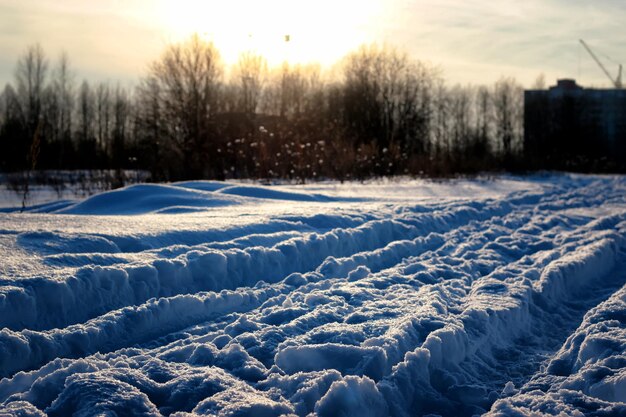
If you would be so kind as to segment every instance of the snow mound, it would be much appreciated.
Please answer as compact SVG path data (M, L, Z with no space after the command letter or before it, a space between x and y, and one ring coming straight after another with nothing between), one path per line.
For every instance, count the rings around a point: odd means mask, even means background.
M233 185L228 187L221 188L216 192L222 194L273 200L296 201L336 201L337 199L332 198L319 194L304 193L283 191L270 187L237 185Z
M175 182L170 184L173 186L202 191L213 192L224 188L233 186L234 184L226 182L220 181L212 181L204 180L202 181L189 181Z
M204 208L237 204L242 202L238 199L170 185L142 184L140 185L133 185L120 189L98 194L74 205L54 211L59 214L103 215L122 214L143 214L160 211L170 207L187 207Z
M354 198L346 198L328 197L321 194L305 193L278 190L272 187L245 185L235 185L227 183L214 181L190 181L168 184L170 185L152 184L132 185L124 188L98 194L77 203L64 201L55 203L49 203L29 208L28 212L53 212L57 214L103 215L172 214L182 214L203 211L208 208L247 204L260 200L275 200L287 202L320 202L343 201L359 201Z

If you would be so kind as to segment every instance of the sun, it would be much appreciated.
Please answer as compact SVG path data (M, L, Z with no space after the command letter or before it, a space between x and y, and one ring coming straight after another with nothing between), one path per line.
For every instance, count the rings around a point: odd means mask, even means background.
M214 42L226 63L235 63L242 52L252 51L263 55L271 65L277 65L285 61L292 63L303 63L318 62L325 66L331 64L359 45L372 41L371 26L382 6L382 1L334 0L303 1L271 0L266 1L244 0L217 1L209 0L161 0L160 8L161 24L169 40L178 41L194 33Z

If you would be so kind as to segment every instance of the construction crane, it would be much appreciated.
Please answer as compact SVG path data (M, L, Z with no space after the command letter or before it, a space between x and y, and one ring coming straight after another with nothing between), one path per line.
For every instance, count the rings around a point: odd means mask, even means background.
M593 52L583 39L580 39L580 42L606 75L611 81L615 88L619 89L623 88L622 79L622 64L618 64L619 66L617 78L613 79L613 78L603 64Z

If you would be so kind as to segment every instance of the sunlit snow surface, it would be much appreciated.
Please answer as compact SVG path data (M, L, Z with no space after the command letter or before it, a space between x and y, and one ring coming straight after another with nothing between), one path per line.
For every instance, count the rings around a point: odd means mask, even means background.
M459 416L626 415L626 177L546 175L434 182L412 181L265 187L240 183L190 182L161 185L138 185L77 201L45 202L20 213L8 207L0 209L0 384L0 415L39 416L101 415L334 416Z

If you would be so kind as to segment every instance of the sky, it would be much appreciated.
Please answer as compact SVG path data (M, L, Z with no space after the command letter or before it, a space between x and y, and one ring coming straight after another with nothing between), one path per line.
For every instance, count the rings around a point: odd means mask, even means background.
M547 84L552 85L557 78L575 78L584 86L608 87L610 82L579 43L581 37L589 44L613 75L617 74L618 62L626 64L626 1L620 0L266 0L0 0L0 86L13 80L16 60L29 45L40 42L53 65L63 50L67 53L77 78L98 81L110 80L132 85L146 73L149 63L157 59L168 44L183 40L195 32L216 44L226 63L234 63L242 51L255 51L266 56L270 64L319 62L328 67L362 44L374 42L396 46L415 58L437 66L449 84L491 84L501 77L514 77L526 87L532 86L539 75L544 74Z

